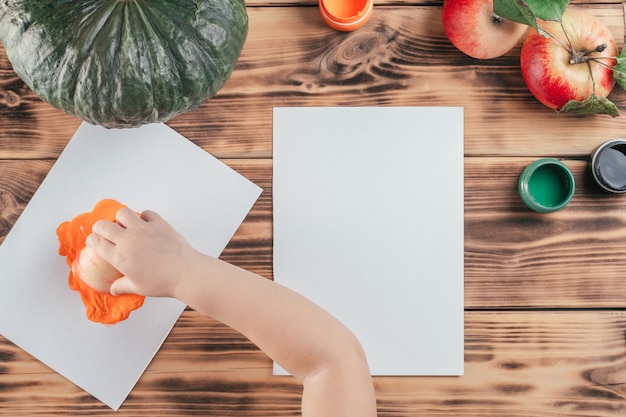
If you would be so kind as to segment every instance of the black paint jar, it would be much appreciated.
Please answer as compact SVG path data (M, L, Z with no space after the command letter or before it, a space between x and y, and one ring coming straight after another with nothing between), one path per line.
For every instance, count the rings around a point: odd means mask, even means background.
M626 140L622 139L616 139L606 142L601 145L592 153L591 160L591 170L594 178L598 185L608 192L615 193L626 193Z

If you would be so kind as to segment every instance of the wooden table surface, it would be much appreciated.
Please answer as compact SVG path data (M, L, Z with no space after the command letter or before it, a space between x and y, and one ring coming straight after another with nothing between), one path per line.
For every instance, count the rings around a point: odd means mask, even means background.
M441 1L379 0L369 24L353 33L337 33L322 23L314 0L248 0L250 32L237 68L223 90L197 110L170 120L169 125L265 189L222 257L226 260L272 279L272 107L279 106L461 106L465 107L465 373L463 377L376 377L379 416L626 416L626 196L608 195L594 187L588 169L588 156L596 146L609 139L626 137L626 92L616 89L610 97L624 114L620 117L559 115L538 103L527 91L519 71L519 46L503 57L486 61L473 60L450 45L441 26ZM117 414L121 416L283 416L299 414L301 386L293 377L272 377L270 360L244 337L220 323L187 309ZM81 121L41 102L13 72L4 52L0 47L0 242L4 239ZM0 416L110 415L114 412L5 339L0 336ZM526 164L540 157L560 157L573 170L578 186L569 207L554 214L537 214L524 207L516 191L517 178ZM624 37L625 5L618 1L573 1L601 19L611 30L621 49Z

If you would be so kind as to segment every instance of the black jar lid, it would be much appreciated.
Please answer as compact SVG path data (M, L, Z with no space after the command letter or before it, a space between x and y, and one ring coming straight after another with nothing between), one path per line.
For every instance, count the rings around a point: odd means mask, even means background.
M617 193L626 193L626 139L615 139L604 143L597 148L592 154L591 159L591 170L594 178L598 185L608 192Z

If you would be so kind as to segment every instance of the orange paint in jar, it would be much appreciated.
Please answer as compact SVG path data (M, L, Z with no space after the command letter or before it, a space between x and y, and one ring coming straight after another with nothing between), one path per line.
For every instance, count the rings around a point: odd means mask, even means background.
M339 31L353 31L363 26L369 19L373 11L373 0L319 0L319 5L320 13L324 21L332 28Z

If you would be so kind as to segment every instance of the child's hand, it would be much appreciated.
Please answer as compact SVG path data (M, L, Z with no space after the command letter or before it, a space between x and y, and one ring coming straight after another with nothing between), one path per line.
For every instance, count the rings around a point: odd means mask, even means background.
M201 256L171 225L155 212L146 211L138 215L127 207L118 211L116 218L116 223L102 220L93 224L92 233L87 239L87 245L97 251L98 255L118 269L124 276L113 283L111 287L111 294L133 293L157 297L162 296L175 297L179 281Z
M146 211L139 216L127 207L117 212L116 222L100 221L94 224L86 243L124 275L112 283L111 294L135 293L147 296L164 296L175 297L190 307L231 327L247 337L290 373L304 381L302 397L302 416L347 416L376 417L376 400L374 387L363 349L354 334L329 313L297 293L272 281L197 251L163 219L154 212Z

